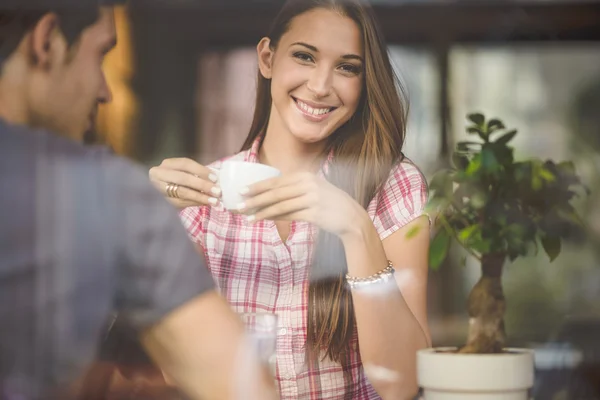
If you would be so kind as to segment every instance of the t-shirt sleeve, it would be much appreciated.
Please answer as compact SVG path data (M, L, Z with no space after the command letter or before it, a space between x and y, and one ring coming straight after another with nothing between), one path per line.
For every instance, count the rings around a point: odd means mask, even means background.
M425 209L428 198L428 194L427 181L421 172L415 165L408 161L404 161L396 165L391 171L388 179L380 191L369 205L368 210L377 231L382 240L386 238L415 219L425 214Z
M136 328L143 328L152 325L189 300L214 288L214 282L206 266L206 261L193 245L179 219L176 209L167 202L150 183L146 172L121 159L112 158L110 164L111 176L115 192L117 215L118 220L114 221L116 246L120 249L116 275L117 287L115 302L116 311Z

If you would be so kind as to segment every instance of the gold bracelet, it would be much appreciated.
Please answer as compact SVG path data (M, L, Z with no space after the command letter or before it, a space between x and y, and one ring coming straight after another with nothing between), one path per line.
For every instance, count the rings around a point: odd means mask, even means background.
M347 282L351 289L362 287L381 282L385 282L389 281L391 277L393 277L395 270L391 261L388 260L388 264L386 268L368 277L363 278L353 277L347 274L346 273L346 278Z

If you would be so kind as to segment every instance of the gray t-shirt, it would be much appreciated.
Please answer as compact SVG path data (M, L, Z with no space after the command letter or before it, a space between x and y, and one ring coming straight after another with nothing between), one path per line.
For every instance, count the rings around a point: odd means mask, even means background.
M146 172L127 161L99 148L89 148L47 133L9 125L0 120L0 399L26 399L49 398L48 392L74 379L95 356L103 325L112 313L117 312L137 330L150 326L182 304L213 287L213 282L204 260L189 240L176 212L149 183Z

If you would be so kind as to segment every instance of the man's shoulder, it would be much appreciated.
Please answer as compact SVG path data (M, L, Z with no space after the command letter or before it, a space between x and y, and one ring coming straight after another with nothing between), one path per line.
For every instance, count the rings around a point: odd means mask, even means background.
M152 195L154 189L147 178L147 171L135 162L115 154L106 147L84 145L49 132L26 127L6 124L0 121L0 181L5 183L14 181L29 182L31 190L36 190L39 194L41 190L52 191L54 187L59 186L64 190L68 190L80 201L84 200L101 208L122 206L118 200L124 192L137 193L138 197ZM46 182L42 186L34 184L36 182Z
M121 169L130 169L139 171L140 167L136 163L121 156L114 154L111 149L105 146L95 146L85 145L81 143L44 130L35 129L25 126L8 124L0 119L0 152L2 156L10 154L24 161L36 161L37 164L58 165L65 167L83 167L79 172L90 171L111 166Z
M25 156L29 155L39 157L72 157L85 156L91 154L100 154L104 153L108 154L108 150L100 150L99 148L89 147L75 141L44 130L32 128L27 126L8 124L0 119L0 138L1 148L3 153L15 153Z

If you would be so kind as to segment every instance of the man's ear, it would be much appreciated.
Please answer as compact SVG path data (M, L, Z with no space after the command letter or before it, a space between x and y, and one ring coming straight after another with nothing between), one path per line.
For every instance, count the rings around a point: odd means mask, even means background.
M259 69L262 76L266 79L271 79L272 75L272 66L274 51L271 47L271 42L269 38L266 37L261 40L257 46L258 62Z
M51 63L53 51L58 51L52 47L56 44L57 37L60 33L59 26L59 17L54 13L47 13L40 19L34 27L31 33L31 37L30 50L33 62L43 68L48 68Z

